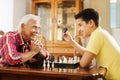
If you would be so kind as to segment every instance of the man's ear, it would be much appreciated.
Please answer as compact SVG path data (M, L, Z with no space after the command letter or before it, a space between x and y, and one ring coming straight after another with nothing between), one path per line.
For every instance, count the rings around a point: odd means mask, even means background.
M24 25L26 24L22 23L21 26L21 28L24 28Z

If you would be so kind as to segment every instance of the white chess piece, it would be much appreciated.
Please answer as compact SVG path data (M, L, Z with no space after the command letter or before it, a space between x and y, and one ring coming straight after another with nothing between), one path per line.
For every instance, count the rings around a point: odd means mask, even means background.
M69 56L68 63L71 63L71 58Z
M46 66L46 61L44 59L43 64L44 69Z
M78 57L77 60L78 63L80 61L80 57Z
M64 63L67 63L67 58L65 58Z
M63 63L67 63L67 58L64 56L62 57Z
M50 63L48 59L47 66L48 69L50 67Z
M59 63L62 63L62 61L63 60L59 59Z
M73 61L73 58L70 58L70 62L72 65Z
M54 68L54 60L52 63L52 68Z

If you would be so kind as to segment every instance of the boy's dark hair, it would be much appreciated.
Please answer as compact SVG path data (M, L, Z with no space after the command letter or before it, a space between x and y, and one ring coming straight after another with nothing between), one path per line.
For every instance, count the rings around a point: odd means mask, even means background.
M95 24L98 28L99 22L99 16L98 12L91 8L89 8L82 10L82 11L75 15L75 19L76 19L80 18L86 22L86 23L92 19L95 23Z

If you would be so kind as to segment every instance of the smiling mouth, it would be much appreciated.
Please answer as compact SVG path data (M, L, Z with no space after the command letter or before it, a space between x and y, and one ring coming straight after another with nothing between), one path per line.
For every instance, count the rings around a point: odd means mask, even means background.
M34 36L38 36L38 33L33 33L32 35Z
M38 34L37 33L33 33L31 36L31 39L34 40L37 35L38 37Z

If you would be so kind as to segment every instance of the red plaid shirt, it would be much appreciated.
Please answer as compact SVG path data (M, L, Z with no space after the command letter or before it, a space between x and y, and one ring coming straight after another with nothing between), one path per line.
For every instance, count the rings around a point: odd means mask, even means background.
M10 65L17 65L22 63L21 58L22 58L21 55L23 52L27 52L30 51L29 45L29 41L28 43L24 43L23 39L21 34L17 32L8 32L8 33L4 35L4 36L0 38L0 63L2 63ZM46 56L49 56L49 54L46 50Z

